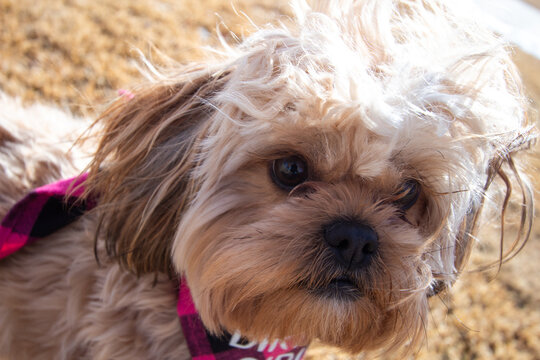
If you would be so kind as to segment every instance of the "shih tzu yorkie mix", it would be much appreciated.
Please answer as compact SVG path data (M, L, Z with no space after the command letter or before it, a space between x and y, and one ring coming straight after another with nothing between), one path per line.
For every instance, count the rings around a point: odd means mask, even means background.
M422 0L337 0L294 3L294 25L259 29L236 47L225 46L222 58L161 73L155 81L125 93L96 121L88 141L67 144L85 122L42 107L23 110L4 97L0 125L0 215L4 218L0 232L0 355L12 359L301 359L305 346L315 339L353 353L409 351L422 342L428 315L428 298L450 287L467 263L482 207L499 205L504 215L512 185L521 191L521 226L508 258L527 240L533 211L531 189L514 155L528 147L536 133L528 124L521 83L504 45L492 34L482 29L456 6L456 1ZM489 188L500 195L487 196Z

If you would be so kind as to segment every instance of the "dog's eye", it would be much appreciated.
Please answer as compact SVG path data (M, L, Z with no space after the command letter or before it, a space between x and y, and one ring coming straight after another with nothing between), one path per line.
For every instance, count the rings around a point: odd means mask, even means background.
M275 160L271 163L271 173L273 181L279 186L286 190L290 190L299 184L303 183L308 178L308 171L306 162L297 156L290 156Z
M400 210L404 212L414 206L419 197L421 190L421 186L418 181L413 179L409 179L403 183L400 190L396 194L395 198L394 203Z

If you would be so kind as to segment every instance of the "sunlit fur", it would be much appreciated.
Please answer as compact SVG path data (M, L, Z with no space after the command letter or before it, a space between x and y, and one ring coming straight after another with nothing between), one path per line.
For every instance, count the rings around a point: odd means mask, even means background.
M427 296L451 286L467 262L482 206L497 206L497 197L486 200L486 192L497 175L504 180L509 173L523 193L522 220L515 249L527 239L533 208L531 190L513 155L527 146L535 134L527 124L520 80L502 42L467 18L460 2L397 0L334 1L316 1L311 7L302 1L294 2L296 18L292 26L261 28L236 47L225 44L219 59L162 72L153 83L133 89L134 99L120 98L96 122L99 144L88 169L87 194L100 194L97 211L83 219L86 233L95 234L101 268L96 265L88 274L118 271L118 265L145 280L161 272L175 278L185 276L205 326L214 332L239 330L250 339L289 338L301 345L317 339L352 352L371 350L394 351L406 343L421 344L428 318ZM363 293L356 300L323 296L313 291L348 271L338 266L323 238L323 226L343 218L369 223L379 236L379 253L367 270L348 272ZM291 154L303 157L311 171L307 182L288 192L274 184L269 172L271 161ZM423 188L419 199L404 215L395 204L403 182L415 178ZM69 230L76 240L80 227ZM0 315L7 306L0 301Z

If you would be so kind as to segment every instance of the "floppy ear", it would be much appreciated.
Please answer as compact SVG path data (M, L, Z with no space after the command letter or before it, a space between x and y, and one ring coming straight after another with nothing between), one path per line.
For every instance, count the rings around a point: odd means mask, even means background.
M220 90L226 82L228 74L224 72L214 75L200 66L185 71L172 82L155 84L134 92L132 96L118 99L95 123L102 128L96 153L89 167L89 175L86 185L86 194L98 197L98 206L96 210L99 215L97 240L98 236L104 236L106 252L111 257L116 259L125 267L138 274L153 272L172 272L170 253L172 239L182 214L197 186L191 179L190 174L195 164L198 145L204 137L214 111L209 104L214 94Z
M487 179L482 191L480 202L471 208L463 220L456 238L454 250L454 265L457 277L463 272L469 260L480 225L480 220L485 203L486 195L492 186L496 186L500 184L494 184L496 178L502 180L504 195L500 204L492 204L500 207L500 251L498 260L474 269L480 272L498 266L511 259L520 251L528 240L530 236L534 214L534 199L532 187L527 180L526 176L514 162L514 156L519 152L528 150L537 137L534 128L526 128L523 132L519 133L505 148L507 152L498 154L490 161L487 171ZM506 217L506 211L512 195L512 184L519 186L521 200L520 204L520 224L515 238L510 246L505 246L504 241ZM428 296L436 295L447 288L450 284L441 280L436 280L428 292Z
M505 194L500 205L500 249L498 261L482 266L479 270L485 270L495 266L500 266L515 256L523 247L530 237L534 215L534 197L532 188L525 176L514 162L514 155L519 152L530 148L531 144L536 139L536 134L530 127L528 130L518 135L506 148L508 152L504 154L500 154L491 160L481 202L476 208L471 210L464 220L456 242L455 259L455 267L458 273L462 272L470 256L475 237L478 232L479 220L484 203L485 196L497 177L501 179L505 189ZM513 243L505 251L504 241L506 217L506 211L512 195L512 184L517 185L521 193L520 214L520 225ZM513 181L509 180L511 175Z

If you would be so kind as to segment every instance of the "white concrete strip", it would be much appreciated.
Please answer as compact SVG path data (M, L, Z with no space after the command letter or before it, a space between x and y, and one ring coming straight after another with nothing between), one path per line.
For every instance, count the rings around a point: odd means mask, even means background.
M540 59L540 10L520 0L471 0L478 7L481 20L494 31L502 35L508 41L518 46L524 51Z

